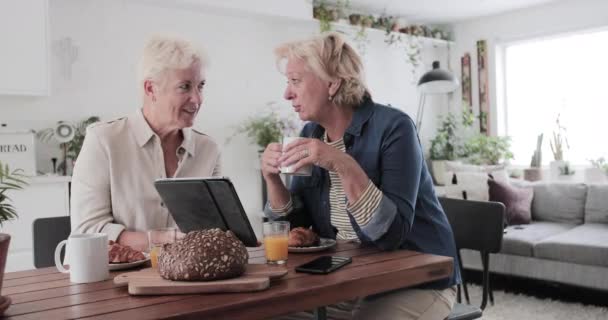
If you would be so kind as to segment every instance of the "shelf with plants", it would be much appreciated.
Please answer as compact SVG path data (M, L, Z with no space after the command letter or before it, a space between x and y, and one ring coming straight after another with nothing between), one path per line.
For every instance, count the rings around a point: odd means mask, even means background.
M384 14L378 15L374 15L366 13L356 12L350 8L350 2L347 0L339 0L332 4L322 0L318 1L314 1L313 14L313 18L319 22L320 31L323 32L333 30L347 26L353 29L357 34L381 32L387 36L387 43L389 38L394 39L402 37L413 37L431 41L437 44L446 44L450 42L451 34L441 26L431 26L420 24L414 24L402 25L401 18L391 16Z

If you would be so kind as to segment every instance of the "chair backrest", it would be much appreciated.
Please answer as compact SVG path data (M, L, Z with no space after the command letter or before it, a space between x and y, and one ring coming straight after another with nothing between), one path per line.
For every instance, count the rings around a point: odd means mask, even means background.
M67 239L70 234L71 229L69 216L62 216L60 217L39 218L33 221L33 238L34 266L37 268L41 268L55 266L54 256L55 248L60 241Z
M456 245L460 249L468 249L477 250L482 252L495 253L499 252L501 248L503 236L503 221L505 207L502 203L496 202L465 200L448 198L439 198L441 204L446 214L453 231Z

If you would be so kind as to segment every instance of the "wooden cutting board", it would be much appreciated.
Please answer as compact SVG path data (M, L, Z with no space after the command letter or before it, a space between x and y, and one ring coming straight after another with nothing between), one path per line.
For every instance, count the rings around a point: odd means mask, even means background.
M287 269L281 267L271 266L264 264L248 264L245 274L239 277L225 280L207 281L174 281L163 279L158 273L156 269L149 268L134 272L123 273L114 278L114 283L119 286L128 286L129 293L133 295L154 295L177 294L207 293L226 292L244 292L259 291L267 289L270 285L270 279L280 278L287 274Z

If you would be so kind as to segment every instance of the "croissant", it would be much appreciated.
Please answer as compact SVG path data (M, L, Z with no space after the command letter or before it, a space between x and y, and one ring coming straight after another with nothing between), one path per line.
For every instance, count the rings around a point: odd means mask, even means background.
M304 228L302 227L298 227L290 230L288 244L291 247L307 247L314 246L318 245L320 240L318 235L310 229Z
M128 246L124 246L115 242L110 240L108 247L108 255L109 263L125 263L138 261L146 259L142 252L135 250Z

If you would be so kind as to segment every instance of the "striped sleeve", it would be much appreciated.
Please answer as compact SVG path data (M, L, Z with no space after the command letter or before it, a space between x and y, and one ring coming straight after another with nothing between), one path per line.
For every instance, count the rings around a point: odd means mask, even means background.
M272 212L273 213L281 216L285 216L289 214L293 209L293 202L290 196L289 200L283 207L279 208L272 208L269 203L268 206Z
M368 224L379 207L383 194L374 184L370 179L368 185L360 197L355 203L351 204L347 204L347 210L354 218L359 226L363 227Z

